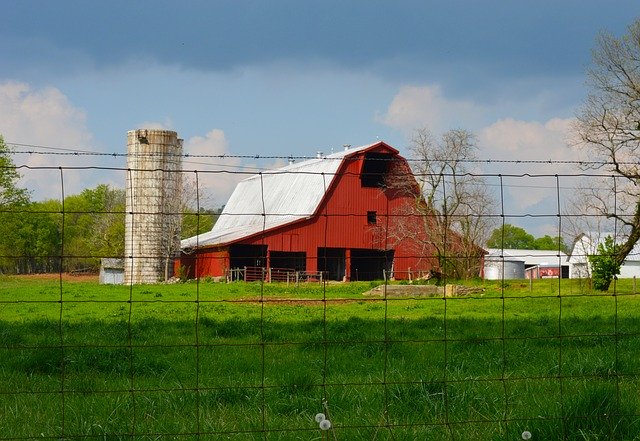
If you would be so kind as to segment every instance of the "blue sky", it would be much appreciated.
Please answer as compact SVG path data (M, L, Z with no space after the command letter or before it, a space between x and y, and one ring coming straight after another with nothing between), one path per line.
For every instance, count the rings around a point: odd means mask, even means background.
M0 22L0 131L7 142L96 151L125 153L127 130L143 127L161 127L177 130L188 152L214 155L313 156L317 150L328 152L345 144L364 145L381 138L406 154L407 139L417 127L428 127L436 134L451 128L467 128L477 134L483 159L573 159L576 154L565 145L575 111L586 95L585 73L598 32L607 31L619 36L640 13L640 2L628 0L434 1L292 1L70 1L0 0L4 7ZM122 166L124 161L93 157L15 155L16 164ZM538 189L523 196L516 186L509 194L510 211L527 214L553 203L555 192ZM67 193L102 182L123 186L124 180L118 173L85 171L66 176ZM24 178L36 198L59 196L51 174L26 171ZM227 158L185 163L185 168L250 167L266 165L249 159ZM214 205L223 205L235 183L234 176L206 181ZM531 173L551 171L540 167L527 169Z

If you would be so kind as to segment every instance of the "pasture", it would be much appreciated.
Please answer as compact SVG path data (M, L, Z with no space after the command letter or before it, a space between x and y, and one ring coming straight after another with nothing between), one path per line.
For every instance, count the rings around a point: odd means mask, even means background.
M296 440L518 440L528 430L534 440L640 440L640 318L640 307L632 280L621 280L607 293L592 292L585 281L548 279L535 281L531 290L528 281L474 282L483 291L461 297L417 296L364 295L379 283L322 284L198 283L128 286L107 286L84 280L0 277L0 439L50 439L115 440L119 439ZM333 424L329 431L321 431L313 416L324 412Z

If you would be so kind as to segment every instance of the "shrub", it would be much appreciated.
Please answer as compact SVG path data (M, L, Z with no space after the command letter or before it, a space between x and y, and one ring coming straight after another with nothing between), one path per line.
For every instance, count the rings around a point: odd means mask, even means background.
M604 243L600 243L597 248L597 254L588 256L589 261L591 265L593 288L600 291L607 291L611 282L620 272L620 263L617 262L616 257L619 246L615 244L611 236L606 236Z

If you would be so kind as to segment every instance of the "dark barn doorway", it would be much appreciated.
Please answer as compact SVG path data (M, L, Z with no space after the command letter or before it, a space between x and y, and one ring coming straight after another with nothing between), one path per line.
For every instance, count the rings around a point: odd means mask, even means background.
M351 271L350 276L352 281L361 281L380 280L390 277L393 265L394 251L390 250L386 251L382 250L356 249L351 249Z
M318 248L318 260L317 265L318 271L325 273L324 277L328 280L333 280L342 281L344 278L346 269L345 250L344 248Z
M270 251L270 268L287 269L295 271L306 271L306 252L284 252Z
M230 268L259 267L266 267L266 261L267 245L252 245L234 244L229 247Z

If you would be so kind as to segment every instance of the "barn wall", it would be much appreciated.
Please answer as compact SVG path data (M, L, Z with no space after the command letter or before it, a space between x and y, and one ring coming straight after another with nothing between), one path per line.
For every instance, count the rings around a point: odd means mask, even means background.
M181 255L180 265L186 268L188 278L199 278L208 276L217 277L225 276L229 266L229 252L227 248L222 248L218 249L214 249L202 250L196 253L186 255L186 254ZM178 272L176 268L176 273Z

